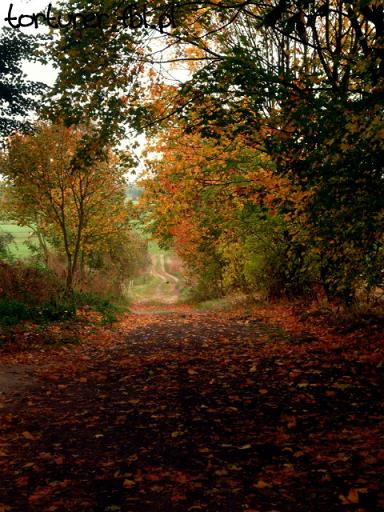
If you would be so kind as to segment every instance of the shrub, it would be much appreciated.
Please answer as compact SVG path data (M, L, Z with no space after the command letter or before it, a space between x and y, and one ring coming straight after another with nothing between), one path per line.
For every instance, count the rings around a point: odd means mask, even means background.
M17 324L22 321L29 320L36 322L41 322L66 319L75 315L75 305L63 297L64 287L59 278L51 271L43 267L32 267L19 262L13 264L0 262L0 324L4 326Z
M49 303L45 303L36 307L15 300L4 298L0 298L0 325L7 326L15 325L23 321L29 320L38 323L50 321L70 319L75 313L74 305L63 302Z
M128 306L128 300L120 296L106 298L99 294L92 292L75 292L74 300L77 307L82 307L86 306L99 313L102 315L102 324L111 324L117 320L117 315L125 311Z
M34 267L25 265L19 261L13 264L0 262L0 292L2 297L11 301L14 300L34 307L47 303L54 302L63 294L63 285L57 276L52 272L42 267Z
M14 264L0 262L0 326L10 326L28 320L38 323L53 321L67 320L75 316L77 307L87 306L102 314L102 323L109 324L117 320L116 315L124 311L128 305L126 299L113 287L102 287L103 277L98 280L99 287L98 291L75 291L72 297L66 297L64 291L64 284L54 272L44 267L24 265L21 261Z
M3 325L8 326L16 324L24 320L26 320L30 317L30 313L27 306L24 304L15 300L11 300L4 298L0 298L0 323Z
M254 228L254 232L245 238L244 249L244 277L249 288L254 288L269 298L305 296L311 293L318 279L318 263L316 259L298 238L293 239L282 220L277 217L267 217L266 219L257 223Z

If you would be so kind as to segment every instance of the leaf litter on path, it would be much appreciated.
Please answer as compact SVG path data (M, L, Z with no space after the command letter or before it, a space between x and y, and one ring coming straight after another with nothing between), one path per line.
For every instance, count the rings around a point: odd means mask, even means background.
M98 512L115 511L133 512L206 510L212 512L269 511L367 511L384 509L383 369L378 360L381 344L377 342L375 358L370 358L363 346L341 340L336 351L337 341L314 337L311 342L262 321L243 322L230 315L192 312L186 308L173 307L168 314L157 315L148 307L138 315L130 314L114 329L101 329L84 337L80 345L34 353L34 385L23 390L19 397L9 397L4 403L0 433L0 507L11 512L80 511Z

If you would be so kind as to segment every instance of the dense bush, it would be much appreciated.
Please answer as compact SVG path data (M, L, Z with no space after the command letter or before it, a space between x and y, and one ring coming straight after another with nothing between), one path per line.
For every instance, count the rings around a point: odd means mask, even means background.
M72 296L66 296L64 283L53 271L42 267L32 267L19 262L13 264L0 262L0 325L5 326L14 325L27 320L37 323L70 319L76 315L76 309L85 306L102 314L102 323L111 323L117 320L117 314L125 310L128 304L125 298L119 293L114 294L109 288L97 291L83 291L75 290Z
M225 294L225 288L223 282L223 265L219 258L212 254L206 254L203 261L204 267L198 268L194 276L190 275L190 283L191 287L188 294L188 299L193 302L198 302L221 297Z
M294 236L282 218L278 216L266 216L262 218L254 218L253 226L249 228L243 243L243 265L244 279L249 290L254 289L269 298L304 296L310 294L319 280L318 258L302 242L299 235Z
M5 325L13 325L18 323L21 321L29 319L31 315L28 307L24 304L15 300L4 298L0 298L0 324Z
M63 285L59 278L52 272L42 267L32 267L19 262L12 264L4 262L0 262L0 292L2 298L12 301L17 301L33 307L39 306L45 303L53 303L63 294Z
M75 306L73 302L65 298L63 284L57 276L51 271L42 267L32 267L19 262L11 264L3 261L0 265L0 325L13 325L25 320L30 320L36 322L59 320L70 318L75 315Z
M82 307L86 306L102 315L101 323L106 324L111 324L117 320L117 315L126 311L128 304L128 300L121 295L106 297L97 293L91 292L75 292L74 301L77 307Z
M251 296L261 295L267 298L293 297L311 295L320 281L319 258L303 241L304 231L297 225L293 231L281 215L272 216L257 206L249 204L234 213L228 222L228 228L222 230L221 236L211 242L209 250L201 250L188 262L196 277L192 296L198 300L204 300L221 297L229 291L239 290Z
M63 300L59 301L43 303L35 307L13 299L1 298L0 301L0 325L7 326L14 325L26 320L29 320L37 323L50 321L63 320L71 318L75 315L75 307L73 303L70 303Z

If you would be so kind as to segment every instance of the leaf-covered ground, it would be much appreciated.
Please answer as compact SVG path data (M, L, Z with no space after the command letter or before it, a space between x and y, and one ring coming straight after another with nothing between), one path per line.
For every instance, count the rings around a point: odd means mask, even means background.
M299 329L286 331L273 320L261 315L197 313L184 308L173 307L156 314L149 309L129 315L114 329L82 329L82 342L30 350L31 342L22 344L18 355L4 350L0 362L23 369L25 385L3 395L0 435L0 511L15 512L109 512L195 511L228 512L253 511L263 512L384 511L384 416L382 340L378 334L369 339L355 333L339 337L319 328L304 333ZM29 387L24 375L30 375Z

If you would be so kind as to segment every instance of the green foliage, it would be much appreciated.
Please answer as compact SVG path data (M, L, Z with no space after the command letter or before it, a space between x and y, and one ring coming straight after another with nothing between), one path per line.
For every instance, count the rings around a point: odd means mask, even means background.
M87 307L94 311L98 312L102 315L101 324L103 325L107 325L117 321L118 315L124 313L127 309L129 304L127 299L120 296L111 296L107 297L91 292L75 292L74 297L74 302L77 307Z
M319 256L321 279L328 297L338 299L350 306L361 288L372 288L380 283L380 271L383 267L383 224L384 198L382 192L384 185L383 163L384 149L382 138L384 119L381 109L370 101L360 101L353 103L345 97L337 102L322 101L317 110L312 108L310 120L307 103L302 102L285 115L291 119L291 132L289 137L277 135L270 139L270 149L279 166L280 171L296 182L303 189L311 190L311 194L305 206L307 238L311 247Z
M0 259L9 259L10 257L9 244L10 244L14 241L14 237L9 233L0 231Z
M11 326L27 320L36 323L44 323L52 321L66 320L75 316L75 310L74 305L58 298L59 299L52 302L45 302L37 306L34 306L17 300L5 298L0 298L0 325L5 326Z
M63 320L75 316L75 309L74 304L64 298L64 286L54 273L41 266L30 266L18 262L10 264L3 261L0 265L0 287L2 295L0 309L0 325L12 325L27 320L39 323L56 320Z
M319 280L319 271L318 258L305 243L305 230L298 225L293 226L280 215L272 215L264 208L250 203L235 212L229 222L230 230L224 231L218 242L218 249L221 255L223 263L222 270L224 287L228 290L239 289L252 296L261 294L268 298L303 296L310 294Z
M214 254L210 253L200 253L200 263L199 268L196 268L195 279L192 280L193 286L189 294L189 301L196 302L222 297L225 291L223 280L223 265L218 255Z
M42 304L37 308L33 309L33 317L35 320L38 319L43 322L50 321L61 321L66 320L72 318L76 315L76 308L74 303L66 298L62 297L58 297L55 301L50 302L46 302Z
M0 324L4 326L8 326L16 324L20 322L31 318L31 313L27 305L14 299L0 298Z
M285 222L279 217L274 218L268 217L254 223L253 228L245 237L244 242L243 271L245 280L248 290L257 290L269 298L303 296L311 293L319 277L316 259L303 244L293 238Z
M4 143L3 137L4 137L15 131L31 130L31 123L27 120L26 116L37 109L39 105L39 97L47 87L43 83L27 81L22 69L22 61L28 59L32 59L36 60L38 40L30 34L24 34L18 30L10 28L1 28L0 37L0 146Z

